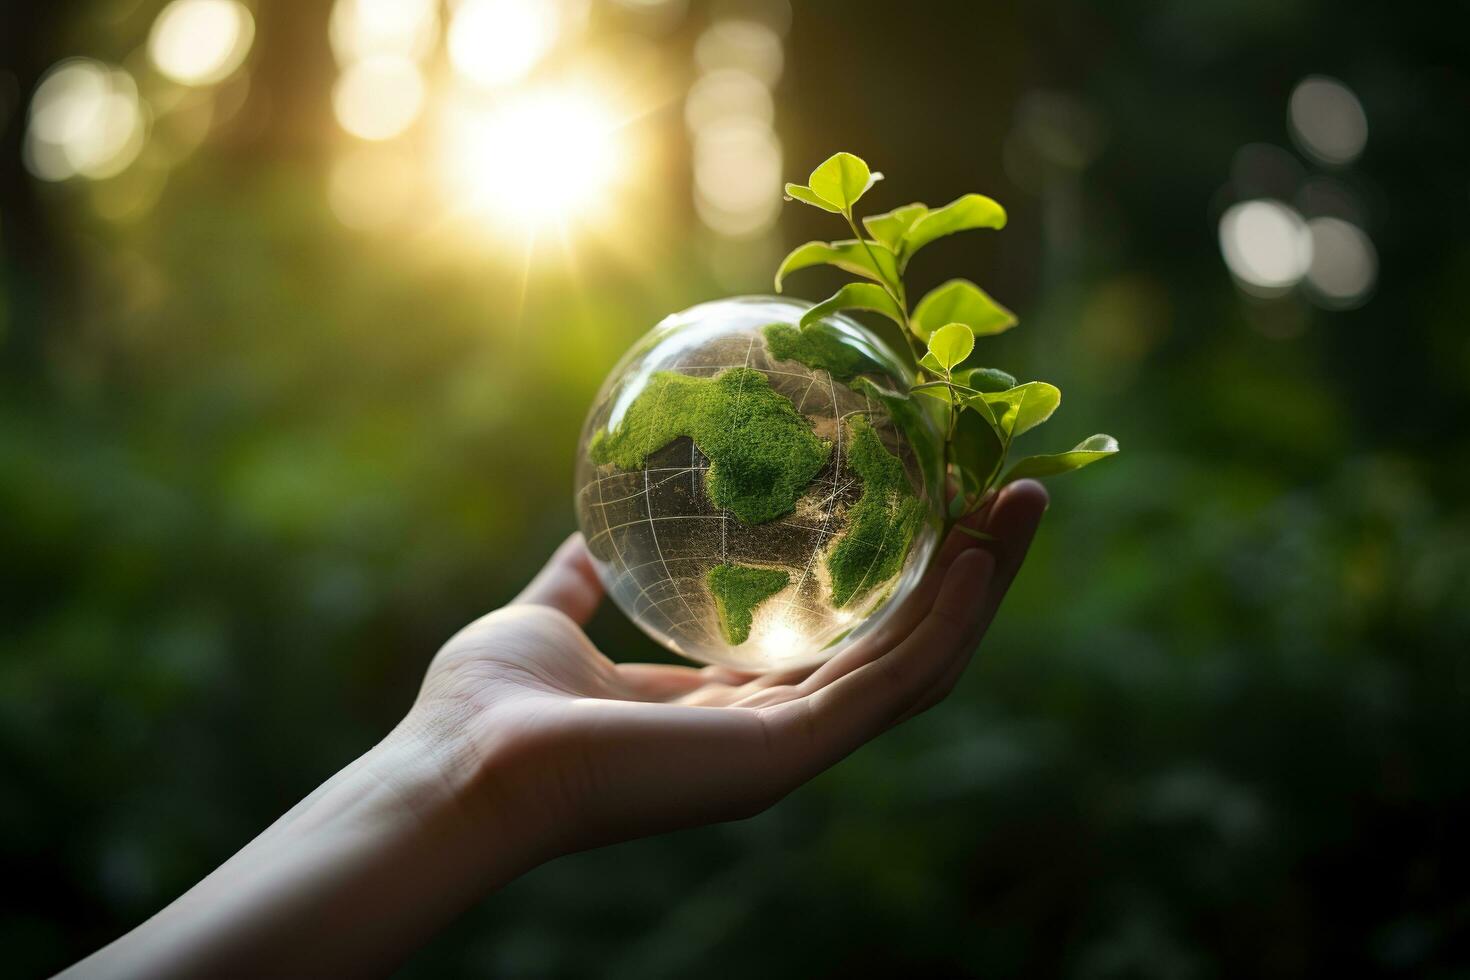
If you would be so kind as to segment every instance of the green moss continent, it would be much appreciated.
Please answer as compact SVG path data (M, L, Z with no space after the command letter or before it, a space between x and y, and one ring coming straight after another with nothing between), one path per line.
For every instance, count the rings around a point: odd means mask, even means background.
M877 364L859 349L819 322L802 329L785 323L772 323L762 329L770 354L777 359L794 360L814 370L824 370L840 381L847 381L861 373L882 370Z
M829 458L830 444L813 434L810 421L799 413L789 399L772 389L766 376L757 370L736 367L711 378L699 378L668 371L654 373L646 388L631 403L615 431L600 430L589 444L589 455L597 464L610 463L627 470L640 468L649 455L679 437L688 436L711 462L705 485L712 501L749 525L768 522L790 513L805 489Z
M755 608L785 587L789 581L789 575L785 571L732 564L720 564L711 568L706 576L706 583L714 599L722 632L729 644L738 645L748 640Z
M900 460L887 450L869 423L861 417L854 417L848 424L851 440L848 452L848 464L863 480L863 490L859 499L848 512L846 532L838 538L826 562L831 579L833 606L843 608L868 587L887 581L901 569L913 538L923 519L923 505L912 491Z

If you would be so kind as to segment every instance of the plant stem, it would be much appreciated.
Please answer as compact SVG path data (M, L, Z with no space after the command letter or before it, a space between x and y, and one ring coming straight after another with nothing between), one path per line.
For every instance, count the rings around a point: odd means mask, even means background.
M895 284L890 283L883 276L881 284L898 306L902 317L901 332L908 347L918 376L923 377L923 371L918 366L920 356L914 343L906 302L906 298L901 279ZM856 239L863 247L875 269L882 277L882 269L867 239L855 221L849 208L842 213Z

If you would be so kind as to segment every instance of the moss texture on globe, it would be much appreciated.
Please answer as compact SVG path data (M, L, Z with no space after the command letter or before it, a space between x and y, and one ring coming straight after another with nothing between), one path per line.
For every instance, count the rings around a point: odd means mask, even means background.
M610 374L584 425L575 483L578 519L607 590L622 610L654 639L689 659L752 671L817 664L874 626L916 582L934 547L939 519L931 489L938 485L938 435L928 415L908 397L913 374L871 331L840 314L797 328L808 303L770 297L743 297L707 303L668 317L637 343Z

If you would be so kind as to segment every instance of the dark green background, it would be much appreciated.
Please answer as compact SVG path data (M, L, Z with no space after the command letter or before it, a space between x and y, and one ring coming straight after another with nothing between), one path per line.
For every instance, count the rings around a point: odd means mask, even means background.
M1022 328L986 345L987 361L1061 386L1066 401L1033 448L1062 448L1097 430L1118 436L1124 456L1053 484L1054 502L1025 571L974 667L949 702L862 751L761 818L566 857L488 899L409 964L408 975L604 976L1059 975L1080 977L1465 976L1470 965L1470 521L1469 126L1463 5L1291 1L907 3L798 0L776 104L790 178L842 147L888 172L875 207L983 190L1009 207L1006 232L945 240L914 263L917 288L968 273L1022 315ZM579 285L538 267L518 314L514 271L493 259L426 257L411 238L359 235L337 226L321 190L333 147L325 3L262 1L254 66L262 118L224 132L179 168L147 218L119 226L94 217L77 187L35 184L18 164L25 100L43 69L69 53L115 58L140 43L158 3L15 4L0 35L0 904L0 974L31 975L55 969L140 922L394 724L434 649L459 625L512 595L572 525L571 474L577 427L600 379L628 343L668 311L731 292L766 292L768 268L716 278L691 209L677 102L645 125L671 151L666 194L632 264L613 245L586 246ZM1361 97L1371 126L1366 154L1346 173L1382 260L1377 293L1361 310L1326 314L1298 295L1262 303L1235 290L1215 242L1237 149L1257 141L1289 148L1285 99L1313 71L1343 78ZM659 655L615 610L603 611L591 633L617 659ZM1095 137L1048 133L1036 92L1065 95ZM785 244L838 234L823 215L791 205L781 221ZM684 25L656 42L680 65L708 14L696 0ZM831 283L814 274L793 291L815 298Z

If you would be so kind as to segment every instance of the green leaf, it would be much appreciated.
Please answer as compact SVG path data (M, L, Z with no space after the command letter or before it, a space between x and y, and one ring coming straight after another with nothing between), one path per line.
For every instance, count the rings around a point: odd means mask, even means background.
M1047 477L1075 470L1117 453L1119 449L1117 441L1107 434L1096 434L1084 440L1071 450L1061 453L1031 456L1018 461L1006 474L1002 482L1008 483L1018 479Z
M784 278L792 272L818 265L832 265L851 273L880 282L896 283L898 279L895 256L887 247L879 243L862 243L855 239L829 243L814 241L798 246L783 260L775 276L775 290L781 292Z
M993 427L999 429L1000 423L989 402L985 398L984 394L968 395L962 398L962 404L976 412Z
M873 173L862 159L850 153L840 152L830 157L813 170L809 178L809 188L817 196L845 213L850 213L852 207L883 174Z
M807 186L788 182L785 186L785 198L789 200L794 199L832 213L842 213L842 209L827 202L817 195Z
M947 372L967 358L974 349L974 334L965 323L950 323L933 331L929 339L929 353L933 354L942 367Z
M981 392L1001 392L1017 386L1018 382L1015 377L999 369L979 367L954 372L952 376L954 382Z
M967 194L947 205L932 211L916 220L905 235L903 247L900 251L904 264L917 251L936 239L963 231L975 229L1002 229L1006 223L1006 213L1000 204L980 194Z
M951 458L961 472L963 478L973 485L973 491L976 495L983 493L994 479L1003 461L1005 446L1001 438L987 421L974 412L963 412L956 422L954 439L951 448Z
M837 311L851 309L867 310L883 314L901 325L903 321L903 312L893 298L880 286L867 283L848 283L828 299L806 311L801 318L799 326L804 328L809 324Z
M998 393L981 395L993 409L1002 433L1012 438L1025 432L1046 421L1060 404L1061 393L1056 387L1044 382L1029 382Z
M920 367L936 375L943 373L943 366L935 356L931 353L927 351L920 359L918 363Z
M882 214L863 218L863 224L873 238L885 245L897 255L900 250L903 238L916 220L928 213L928 207L920 203L912 203Z
M915 308L911 321L914 333L921 338L927 338L931 332L948 323L957 322L967 324L976 336L993 335L1007 330L1018 322L1014 314L997 303L974 283L963 279L953 279L937 287L922 298Z
M913 393L935 399L946 404L953 404L952 391L949 387L941 385L931 387L913 388Z

